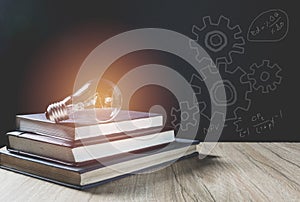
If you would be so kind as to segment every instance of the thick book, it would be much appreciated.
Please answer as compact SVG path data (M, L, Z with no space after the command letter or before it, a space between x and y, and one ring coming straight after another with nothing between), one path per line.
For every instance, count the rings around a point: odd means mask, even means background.
M42 158L52 159L56 161L64 162L66 164L80 164L91 160L133 151L154 146L173 142L175 138L174 130L169 130L171 129L160 131L161 127L154 127L156 128L142 129L126 133L119 133L107 136L103 136L81 140L71 141L29 132L13 131L7 133L8 144L7 148L11 151L33 156L38 156Z
M17 115L16 118L17 130L45 134L43 135L55 136L66 139L75 140L94 137L102 135L115 134L113 133L125 132L152 127L157 127L163 125L163 116L159 114L144 112L121 110L114 120L110 122L104 123L100 123L96 121L91 122L77 122L71 118L67 120L55 123L47 119L44 113Z
M99 163L101 161L80 167L69 166L58 163L18 154L7 151L5 147L0 150L0 167L9 170L59 184L78 189L86 189L129 175L152 169L159 166L166 165L180 159L196 156L198 154L196 146L182 143L173 142L167 146L150 148L147 151L143 150L136 155L128 154L121 157L108 159L105 160L105 165Z

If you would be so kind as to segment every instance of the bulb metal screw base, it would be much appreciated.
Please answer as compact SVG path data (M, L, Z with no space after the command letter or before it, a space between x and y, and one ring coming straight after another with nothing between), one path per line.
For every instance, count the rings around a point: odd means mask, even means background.
M66 102L66 98L65 100L61 100L63 101L53 103L48 106L46 111L45 114L47 119L53 121L57 123L61 121L65 120L69 118L67 111Z

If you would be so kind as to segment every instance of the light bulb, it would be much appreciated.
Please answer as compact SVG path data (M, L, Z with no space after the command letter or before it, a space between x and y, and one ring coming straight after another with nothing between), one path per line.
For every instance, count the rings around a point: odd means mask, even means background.
M112 82L105 79L101 79L98 83L97 80L91 80L86 83L78 90L72 95L67 97L63 100L49 105L45 113L46 117L50 120L55 122L59 122L71 118L84 122L88 122L92 120L101 123L108 122L114 119L120 111L122 103L122 99L121 92L117 85Z

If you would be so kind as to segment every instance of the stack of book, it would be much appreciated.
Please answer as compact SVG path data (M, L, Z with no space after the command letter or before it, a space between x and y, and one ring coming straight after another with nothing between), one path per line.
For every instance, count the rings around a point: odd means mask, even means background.
M143 112L129 111L124 111L120 112L114 121L106 123L80 124L75 124L75 121L71 119L58 123L54 123L48 120L44 114L39 114L17 115L17 125L16 130L7 133L8 141L8 145L0 150L0 167L13 171L60 184L79 189L89 188L133 173L165 164L176 159L189 157L197 154L196 145L192 145L175 142L174 129L163 129L163 116L156 114L151 114Z

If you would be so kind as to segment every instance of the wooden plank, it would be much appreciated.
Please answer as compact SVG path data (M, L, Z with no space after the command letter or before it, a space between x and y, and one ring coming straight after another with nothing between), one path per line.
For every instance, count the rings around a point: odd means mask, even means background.
M219 157L202 159L194 158L181 161L159 170L147 173L132 176L108 183L86 191L79 191L11 172L0 169L0 201L300 201L300 143L218 143L211 154Z

